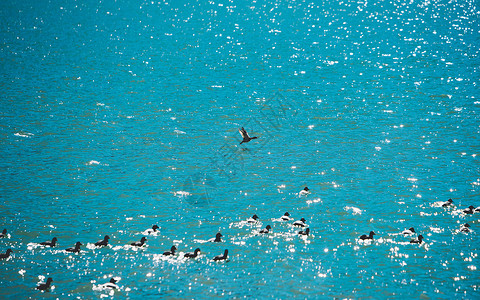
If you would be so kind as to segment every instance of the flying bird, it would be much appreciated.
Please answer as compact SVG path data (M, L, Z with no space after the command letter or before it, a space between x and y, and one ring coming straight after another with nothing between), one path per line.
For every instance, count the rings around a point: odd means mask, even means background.
M250 137L245 129L242 127L243 128L239 129L240 134L242 135L243 139L240 144L248 142L253 139L257 139L259 137Z

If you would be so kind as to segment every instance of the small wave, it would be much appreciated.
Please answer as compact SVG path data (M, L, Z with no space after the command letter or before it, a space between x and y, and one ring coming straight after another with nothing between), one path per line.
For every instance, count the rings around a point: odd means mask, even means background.
M144 231L137 234L139 235L143 235L156 236L160 236L160 232L159 230L155 231L154 231L150 228L151 229L147 229Z
M176 129L175 128L174 133L179 134L186 134L186 132Z
M104 248L108 248L112 249L112 245L102 246L104 247L98 247L94 245L96 244L92 243L87 243L86 248L92 250L100 249Z
M14 136L26 138L32 138L30 137L34 136L34 134L26 132L16 132L18 133L14 133Z
M309 206L309 204L320 203L322 202L321 198L315 198L311 200L307 200L306 202Z
M168 256L161 254L153 254L153 259L151 259L155 262L163 262L161 261L168 262L174 264L179 264L184 263L188 260L182 256L177 255L173 256Z
M347 206L343 209L345 209L345 211L351 211L353 215L358 215L362 214L362 210L356 207L351 206Z
M182 197L191 196L192 194L188 192L184 191L176 191L175 193L174 191L174 196L180 196Z
M230 223L229 228L235 227L236 228L242 228L246 226L251 227L259 227L263 224L259 221L252 223L247 222L249 221L243 220L245 221L234 222Z
M111 248L111 249L115 251L122 250L127 250L139 251L148 247L148 246L149 245L145 244L141 247L133 246L131 245L115 246Z

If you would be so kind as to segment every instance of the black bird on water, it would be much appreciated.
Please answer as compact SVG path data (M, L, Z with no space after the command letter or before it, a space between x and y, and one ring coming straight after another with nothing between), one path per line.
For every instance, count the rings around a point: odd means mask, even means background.
M42 283L37 286L36 289L44 291L48 290L50 288L51 282L54 280L50 277L48 278L46 283Z
M49 241L41 242L40 245L54 247L56 246L57 238L55 237L53 237L51 241Z
M110 281L100 286L105 289L107 288L112 289L117 289L118 287L119 286L115 284L118 282L115 278L111 278Z
M460 231L463 232L467 233L470 232L470 229L468 228L472 227L467 223L465 223L465 224L461 226Z
M306 228L305 231L299 231L298 234L302 236L309 236L310 230L309 228Z
M214 238L209 239L208 242L222 242L221 237L223 236L219 231L216 235L216 237Z
M418 238L419 239L412 239L410 242L410 243L415 244L421 244L423 241L423 237L424 239L423 235L419 235Z
M373 235L377 235L372 231L371 230L368 236L364 234L365 235L360 236L360 239L363 240L373 240Z
M217 261L226 260L228 256L228 249L225 249L224 254L222 255L218 255L213 258L214 261Z
M259 217L255 214L254 215L246 221L249 223L254 223L258 222Z
M11 255L9 254L13 252L12 249L7 249L6 253L4 254L0 254L0 259L5 259L9 257Z
M239 129L240 134L242 135L243 139L240 144L248 142L254 139L256 139L259 137L250 137L245 129L242 127L243 128Z
M142 237L140 241L141 242L137 242L131 243L131 246L142 247L144 245L146 240L147 240L146 237Z
M268 234L271 229L271 226L269 225L267 225L266 228L263 229L258 232L261 234Z
M200 252L200 248L196 248L194 252L189 252L184 255L184 257L189 258L196 258Z
M177 250L176 246L172 246L170 250L171 251L167 251L162 254L165 256L169 256L173 255L171 256L175 255L175 251Z
M106 235L103 240L101 240L95 243L94 245L100 247L107 246L108 244L108 240L111 238L107 235Z
M453 204L453 200L452 199L448 199L447 201L442 204L442 207L447 207L452 205Z
M463 213L468 214L473 214L475 211L475 207L471 205L471 207L470 205L467 209L463 210Z
M157 225L153 225L152 228L147 230L147 234L151 234L157 232L157 229L159 229L159 226Z
M2 233L0 233L0 238L4 238L7 237L7 229L3 229Z
M303 218L301 218L301 219L294 222L293 225L294 226L302 227L306 227L306 223L305 225L306 220Z
M71 247L66 249L65 251L69 252L78 253L80 252L80 246L83 244L80 242L76 242L75 247Z
M291 218L289 212L286 212L281 218L282 221L287 221L291 220Z

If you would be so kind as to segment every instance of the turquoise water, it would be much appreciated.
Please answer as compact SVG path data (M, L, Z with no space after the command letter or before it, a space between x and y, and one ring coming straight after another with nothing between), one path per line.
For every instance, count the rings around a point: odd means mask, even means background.
M0 179L0 227L8 229L8 237L0 240L0 253L12 248L12 258L0 261L0 298L147 298L367 298L480 299L479 262L479 213L468 215L461 211L471 205L480 207L479 120L479 10L477 1L345 1L330 3L295 1L177 1L124 3L117 1L40 1L4 1L0 3ZM425 243L416 246L399 233L410 226L425 237ZM159 234L147 235L146 246L138 250L126 245L139 240L154 223L161 227ZM307 239L299 237L291 222L304 217L312 233ZM37 283L52 276L54 287L46 293L35 290ZM119 277L119 289L114 292L99 287L113 277ZM239 127L244 127L256 140L240 145ZM203 254L195 260L182 259L182 253L200 247ZM69 254L63 250L80 241L84 244L80 254ZM228 248L230 261L217 263L210 260ZM166 259L161 254L175 244L180 255ZM108 248L92 246L107 233L111 239ZM359 242L358 237L373 230L376 234L373 242ZM57 248L43 248L38 243L58 237ZM219 231L223 234L223 243L205 243ZM288 210L294 220L284 223L277 219ZM258 224L249 225L245 221L255 213L261 218ZM263 237L256 233L269 224L273 232ZM467 221L472 226L469 234L457 231ZM440 207L450 197L455 202L452 208ZM306 196L297 194L307 185L312 193Z

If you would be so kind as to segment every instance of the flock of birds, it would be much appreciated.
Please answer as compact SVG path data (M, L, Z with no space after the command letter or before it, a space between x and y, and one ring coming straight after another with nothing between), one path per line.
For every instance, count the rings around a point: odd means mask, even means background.
M291 225L302 229L297 234L302 237L307 238L310 234L310 229L306 223L305 217L295 221ZM45 283L39 283L35 288L39 290L46 291L50 289L53 280L50 276ZM65 248L65 252L70 253L81 253L82 242L76 242L74 247ZM110 236L105 235L103 239L92 244L96 247L105 247L109 245ZM110 281L101 286L105 289L117 289L117 279L111 277ZM375 232L370 230L370 233L359 236L358 241L373 241ZM53 237L51 241L40 242L39 245L46 247L56 247L58 241L57 237ZM201 251L199 247L192 252L188 252L183 255L184 258L193 259L198 257ZM225 249L223 254L218 255L212 258L212 261L228 261L228 249ZM144 235L139 241L130 243L131 247L143 247L146 243L147 239ZM465 214L472 214L480 212L480 208L471 206L462 211ZM160 227L156 224L143 232L147 235L159 232ZM215 237L205 241L216 243L222 242L223 235L219 231ZM163 256L176 256L177 247L174 244L169 251L164 251ZM410 240L410 244L422 244L424 239L423 235L419 234L416 238ZM254 224L259 222L259 216L255 214L245 221L249 224ZM270 233L272 229L271 225L267 225L266 227L258 231L258 234L264 235ZM416 234L415 228L411 227L405 230L401 234L405 236ZM0 259L8 259L13 251L10 247L5 253L0 254ZM288 211L278 219L281 221L291 221L292 218ZM470 232L470 225L466 222L458 231L466 233ZM299 192L299 196L304 196L310 193L309 187L306 187ZM449 200L441 204L442 207L448 207L453 205L453 199ZM7 230L3 229L2 233L0 233L0 238L8 238Z
M298 235L307 238L310 234L310 228L307 226L305 218L292 222L292 226L303 229L298 231ZM39 290L44 291L50 290L53 280L50 276L45 283L39 283L35 288ZM239 131L243 138L240 144L245 143L258 138L256 137L250 137L243 126ZM119 281L115 278L111 278L110 281L102 285L102 288L116 289L119 287L115 284ZM94 247L105 247L109 245L109 236L105 235L103 239L94 243ZM65 252L72 253L80 253L82 244L79 240L75 245L76 246L65 249ZM193 252L186 252L183 257L191 259L197 258L201 252L200 248L196 248ZM361 235L358 239L360 241L373 241L375 232L370 230L370 233ZM57 247L57 237L53 237L51 241L40 242L39 245L46 247ZM212 258L213 261L228 261L228 249L225 249L223 254L218 255ZM131 247L143 247L148 239L144 235L139 241L130 243ZM463 210L463 214L472 214L480 212L480 207L469 206L467 209ZM163 256L176 256L177 247L174 244L169 251L164 251ZM156 224L144 232L147 235L156 233L161 228ZM409 240L413 244L422 244L424 239L423 235L419 234L416 238ZM219 231L215 237L206 241L217 243L222 241L222 235ZM5 253L0 253L0 259L8 259L13 251L10 247ZM251 224L259 222L259 216L255 214L250 218L246 220L247 223ZM412 227L403 231L401 234L407 236L416 234L415 229ZM259 234L269 234L272 229L271 225L268 225L257 233ZM458 231L466 233L470 232L470 225L466 222ZM305 196L311 193L310 188L306 187L299 192L299 196ZM282 221L291 221L292 218L288 211L279 219ZM440 207L448 207L453 205L453 200L451 199L441 204ZM7 229L3 229L2 233L0 233L0 238L8 238Z
M45 291L50 290L53 280L50 276L45 283L39 283L35 288L39 290ZM81 251L82 242L77 241L73 247L66 248L64 251L68 253L80 253ZM93 244L96 247L105 247L109 245L110 236L105 235L103 239L98 241ZM58 237L53 237L51 241L41 242L37 244L46 247L57 247ZM118 280L111 277L110 281L102 285L102 288L118 289L116 283ZM212 258L213 261L223 261L228 259L228 249L225 249L223 254L218 255ZM147 239L144 235L139 241L130 243L130 246L135 247L143 247L146 243ZM184 254L184 258L196 258L200 253L200 248L196 248L193 252L188 252ZM172 256L176 255L177 246L172 246L170 250L163 253L163 256ZM5 253L0 253L0 259L9 259L13 250L9 248ZM144 233L149 234L154 234L161 228L157 225L153 225L151 229L147 229ZM222 242L222 235L219 231L214 238L208 240L208 242ZM2 233L0 233L0 238L8 238L7 229L3 229Z

